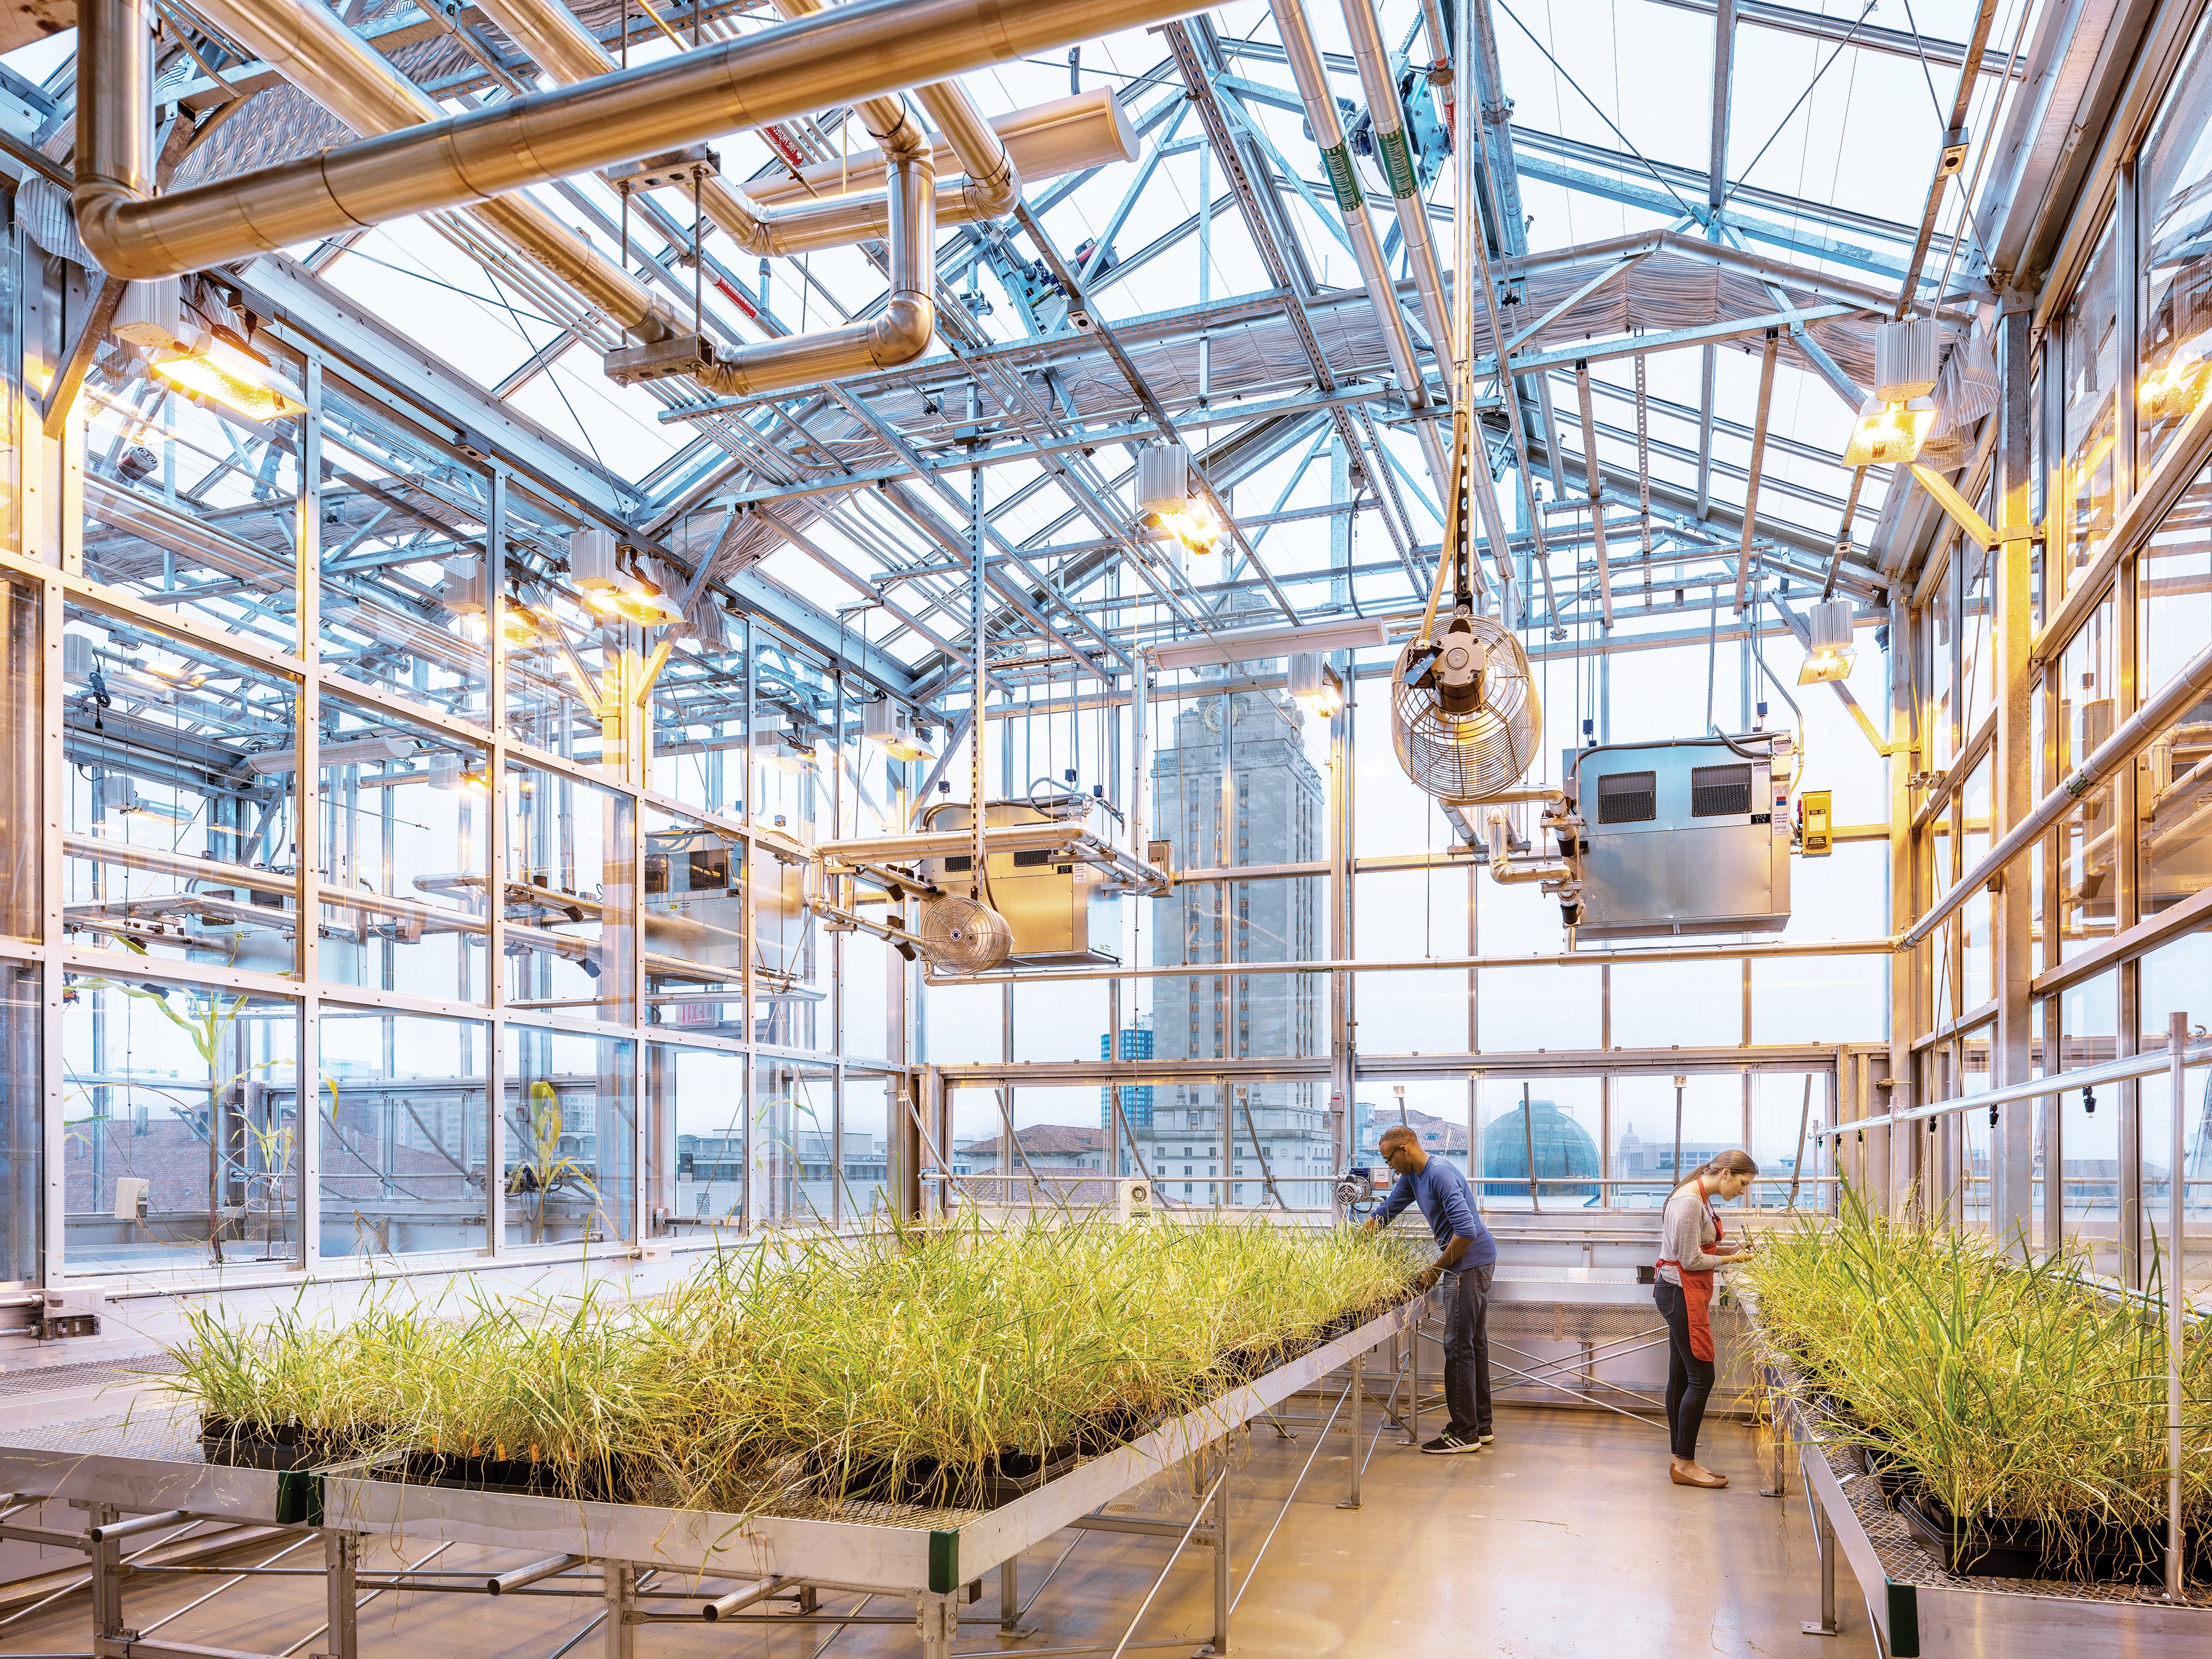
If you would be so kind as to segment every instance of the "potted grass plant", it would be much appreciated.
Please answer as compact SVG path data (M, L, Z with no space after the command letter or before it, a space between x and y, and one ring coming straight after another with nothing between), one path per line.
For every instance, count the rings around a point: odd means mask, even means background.
M425 1304L392 1287L375 1291L343 1321L292 1311L257 1326L196 1310L171 1386L203 1412L210 1459L251 1462L264 1444L312 1463L332 1454L378 1459L400 1478L743 1513L772 1503L877 1501L980 1507L1006 1501L1170 1417L1194 1410L1407 1294L1421 1260L1398 1238L1237 1222L1133 1228L1068 1215L1006 1228L881 1229L853 1239L792 1233L710 1255L670 1291L649 1299L495 1300L479 1291Z
M1838 1218L1805 1220L1769 1232L1748 1271L1766 1354L1825 1419L1826 1436L1856 1447L1890 1502L1953 1571L2009 1577L2152 1582L2160 1575L2168 1511L2165 1340L2154 1298L2131 1297L2096 1279L2087 1255L2073 1249L2043 1258L2006 1250L1988 1237L1948 1225L1890 1220L1848 1192ZM2184 1350L2183 1516L2194 1578L2212 1576L2212 1337L2198 1320Z

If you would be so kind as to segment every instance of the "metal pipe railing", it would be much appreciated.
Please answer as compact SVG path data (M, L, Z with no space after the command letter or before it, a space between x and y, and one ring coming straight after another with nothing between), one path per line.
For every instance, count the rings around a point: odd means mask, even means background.
M1922 943L1962 903L1976 895L2012 860L2027 849L2041 834L2067 813L2085 793L2133 760L2136 753L2174 723L2212 684L2212 644L2206 645L2087 757L2079 767L2008 831L1970 871L1903 933L1901 944L1906 949Z
M1998 1107L2008 1103L2057 1095L2100 1084L2142 1078L2166 1069L2170 1061L2165 1052L2156 1050L1919 1107L1897 1110L1868 1118L1839 1121L1820 1132L1822 1135L1838 1139L1844 1133L1911 1123L1954 1113ZM2180 1060L2185 1065L2212 1063L2212 1042L2191 1049Z

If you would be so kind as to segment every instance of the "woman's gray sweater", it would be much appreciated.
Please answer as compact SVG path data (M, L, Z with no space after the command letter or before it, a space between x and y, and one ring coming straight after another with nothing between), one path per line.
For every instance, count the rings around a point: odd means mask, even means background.
M1676 1188L1664 1208L1661 1233L1661 1256L1664 1261L1677 1262L1693 1272L1705 1271L1729 1264L1734 1258L1709 1254L1705 1247L1718 1242L1718 1231L1711 1218L1698 1182L1693 1179ZM1661 1266L1657 1276L1665 1282L1679 1285L1682 1280L1674 1266Z

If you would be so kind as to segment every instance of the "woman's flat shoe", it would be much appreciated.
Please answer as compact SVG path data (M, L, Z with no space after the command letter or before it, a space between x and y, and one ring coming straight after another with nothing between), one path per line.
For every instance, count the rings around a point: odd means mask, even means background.
M1712 1489L1724 1487L1729 1484L1727 1475L1707 1472L1702 1477L1670 1466L1670 1478L1673 1483L1680 1486Z

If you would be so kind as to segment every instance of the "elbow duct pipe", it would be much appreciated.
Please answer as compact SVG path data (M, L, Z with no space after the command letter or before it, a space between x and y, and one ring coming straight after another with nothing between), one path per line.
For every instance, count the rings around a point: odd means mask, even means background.
M1376 151L1393 199L1410 267L1420 300L1423 322L1448 386L1455 380L1451 319L1436 248L1408 143L1396 82L1390 70L1373 0L1341 0L1341 6L1370 114Z
M150 125L150 115L109 112L117 95L144 101L151 68L139 0L86 0L81 10L80 153L76 200L80 235L109 275L140 281L175 275L415 215L464 205L829 106L875 98L1014 58L1183 15L1192 0L866 0L676 57L382 134L362 142L157 198L145 195L152 176L143 150L126 157L118 147Z
M969 174L965 183L957 187L963 217L988 219L1008 213L1020 194L1020 178L1000 138L956 82L951 80L921 85L915 94ZM915 130L898 99L867 100L857 107L887 156L905 153L928 154L928 143ZM792 21L828 11L826 0L773 0L780 15Z
M890 294L883 313L872 319L826 331L745 347L694 372L692 378L710 392L726 396L757 395L908 362L927 350L934 332L933 259L935 187L927 152L914 155L895 155L892 161L890 225Z
M1407 322L1384 263L1316 44L1302 0L1269 0L1271 9L1358 265L1396 374L1411 409L1419 413L1432 406ZM1422 421L1415 428L1441 499L1451 488L1451 466L1433 421Z
M714 176L702 180L699 200L706 216L747 253L778 258L887 236L891 212L881 150L871 154L872 166L850 191L832 186L828 198L781 210L765 204L753 193ZM617 63L562 0L483 0L480 9L556 81L571 85L617 71ZM1018 179L995 131L989 135L1005 178L994 190L981 189L973 179L951 179L939 185L935 216L940 223L983 217L977 207L1003 201L991 211L1003 214L1018 191ZM875 100L867 106L901 144L910 143L912 125L893 100ZM937 170L946 173L966 151L955 147L946 152ZM811 15L813 9L793 2L783 9L787 18ZM933 88L917 94L934 117ZM952 89L958 104L980 124L964 94ZM991 155L990 146L970 145L975 154Z

